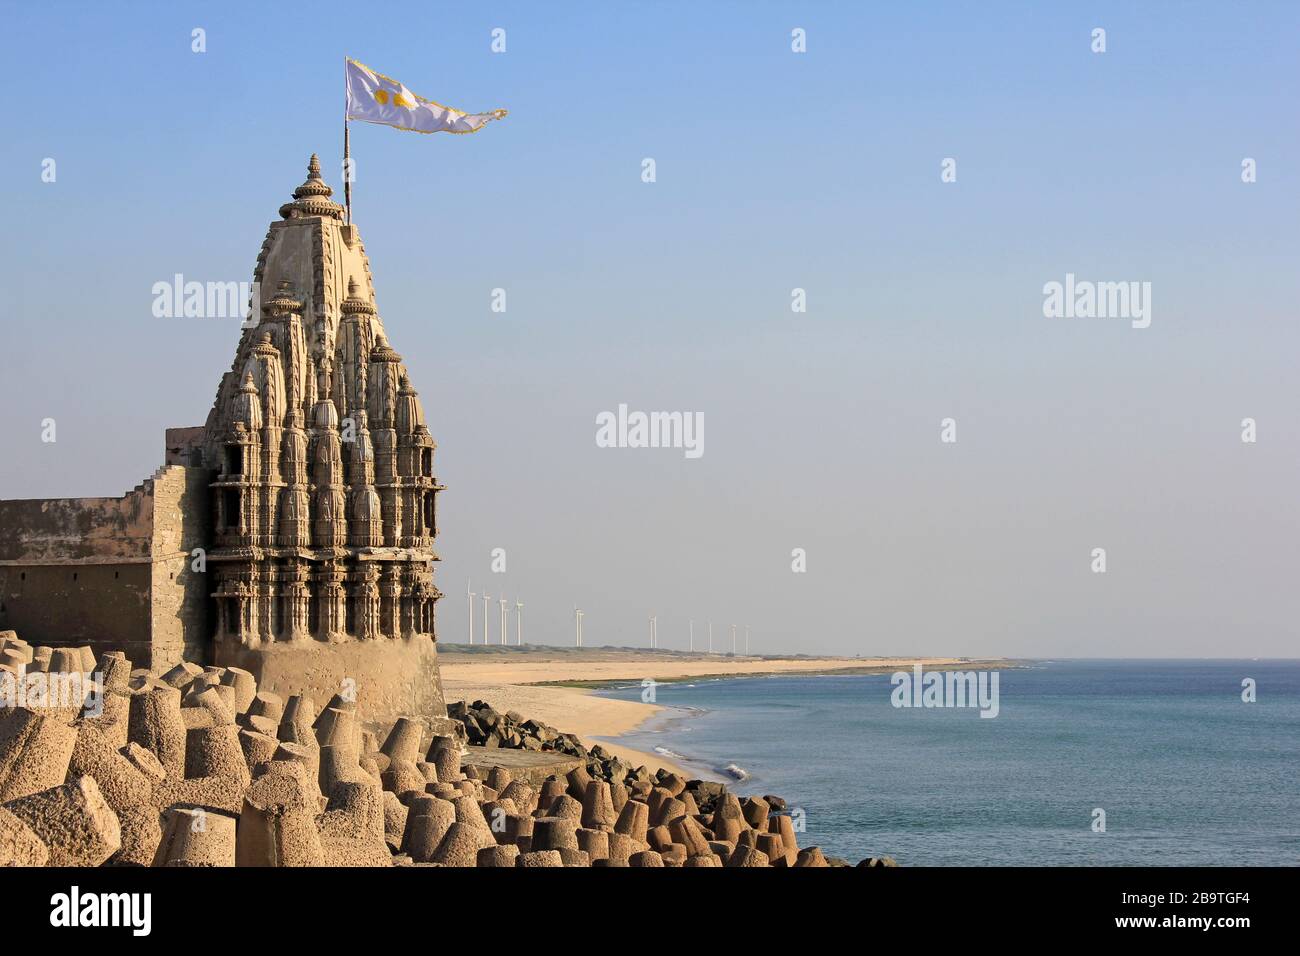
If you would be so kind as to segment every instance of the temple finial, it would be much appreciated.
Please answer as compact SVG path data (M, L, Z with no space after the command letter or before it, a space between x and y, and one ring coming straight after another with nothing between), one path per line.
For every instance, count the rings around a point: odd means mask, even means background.
M336 219L343 220L344 208L329 200L333 190L323 180L319 158L314 152L310 157L307 179L293 191L294 201L280 206L280 215L286 219L308 216L325 216Z

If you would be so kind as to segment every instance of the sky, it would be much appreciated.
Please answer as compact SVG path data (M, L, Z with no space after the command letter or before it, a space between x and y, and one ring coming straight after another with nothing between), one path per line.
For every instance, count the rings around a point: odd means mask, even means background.
M236 319L155 319L152 286L177 274L202 281L249 281L266 229L318 151L328 182L340 189L344 56L352 56L429 98L472 112L506 107L510 115L473 136L422 135L354 122L354 216L370 256L380 314L425 403L441 481L438 639L466 640L466 586L492 594L491 640L498 641L497 598L522 602L526 641L572 643L574 606L583 608L585 644L644 644L656 614L660 646L682 648L712 620L715 649L748 623L753 652L1037 657L1297 656L1300 447L1296 379L1300 180L1298 7L1291 3L651 3L0 3L0 48L11 84L0 159L7 227L0 236L0 498L122 495L162 464L164 427L202 424L239 339ZM704 451L598 446L596 417L619 407L703 416ZM1045 317L1044 286L1067 278L1149 287L1149 326L1121 317Z

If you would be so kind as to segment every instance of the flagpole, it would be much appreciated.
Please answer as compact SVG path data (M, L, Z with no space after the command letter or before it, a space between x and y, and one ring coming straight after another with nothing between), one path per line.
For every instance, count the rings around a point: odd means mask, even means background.
M352 172L350 164L350 141L348 117L347 57L345 55L345 100L344 133L344 188L346 223L351 226L351 186Z
M344 158L344 187L346 218L347 225L351 225L351 183L352 173L350 163L350 141L348 120L345 109Z

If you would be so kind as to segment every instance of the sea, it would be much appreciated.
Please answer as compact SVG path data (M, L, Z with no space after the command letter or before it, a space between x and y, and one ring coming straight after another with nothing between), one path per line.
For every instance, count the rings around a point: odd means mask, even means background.
M800 843L853 862L888 855L902 865L1095 865L1300 865L1300 661L1296 660L1057 660L1024 662L998 670L998 716L981 718L978 707L896 707L893 675L774 676L613 687L599 692L617 698L642 700L648 689L666 711L619 742L644 751L655 751L703 777L723 779L741 771L748 779L733 782L734 793L782 796L801 821Z

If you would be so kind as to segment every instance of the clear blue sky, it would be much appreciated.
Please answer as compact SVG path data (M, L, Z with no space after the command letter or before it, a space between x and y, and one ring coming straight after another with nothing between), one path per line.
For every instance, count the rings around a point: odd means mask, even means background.
M474 136L423 136L355 123L355 216L373 263L380 312L425 401L442 477L441 639L464 639L466 581L524 600L528 637L569 641L573 604L585 607L587 644L644 641L647 614L658 613L661 645L684 646L687 618L752 624L755 650L1041 656L1295 655L1300 464L1295 378L1300 154L1297 127L1299 7L1292 3L843 3L41 4L4 0L0 45L9 83L0 166L8 225L0 239L4 349L0 353L0 497L121 494L161 464L163 427L202 423L239 336L234 321L153 318L151 285L178 272L201 281L249 280L262 238L315 150L338 188L344 55L351 55L444 103L471 110L507 107L511 116ZM705 414L706 455L595 448L595 415L620 404ZM1043 318L1041 288L1065 277L1152 282L1153 324ZM958 444L939 444L939 419L958 419ZM1108 548L1108 574L1089 572L1091 548ZM508 573L488 574L491 548L507 549ZM1244 446L1238 422L1257 418L1260 442ZM807 548L808 574L790 573L791 548ZM809 313L790 313L791 288L807 289ZM1258 183L1240 182L1242 158L1258 161ZM508 313L489 311L494 287L507 289ZM790 52L793 27L807 30L808 53ZM1090 52L1092 28L1107 29L1107 53ZM44 417L58 421L58 442L39 442ZM939 182L944 157L957 159L957 183ZM506 29L507 53L490 52L492 28ZM207 53L191 53L192 28L206 29ZM656 159L658 182L640 182L644 157ZM57 160L57 183L40 181L44 158Z

